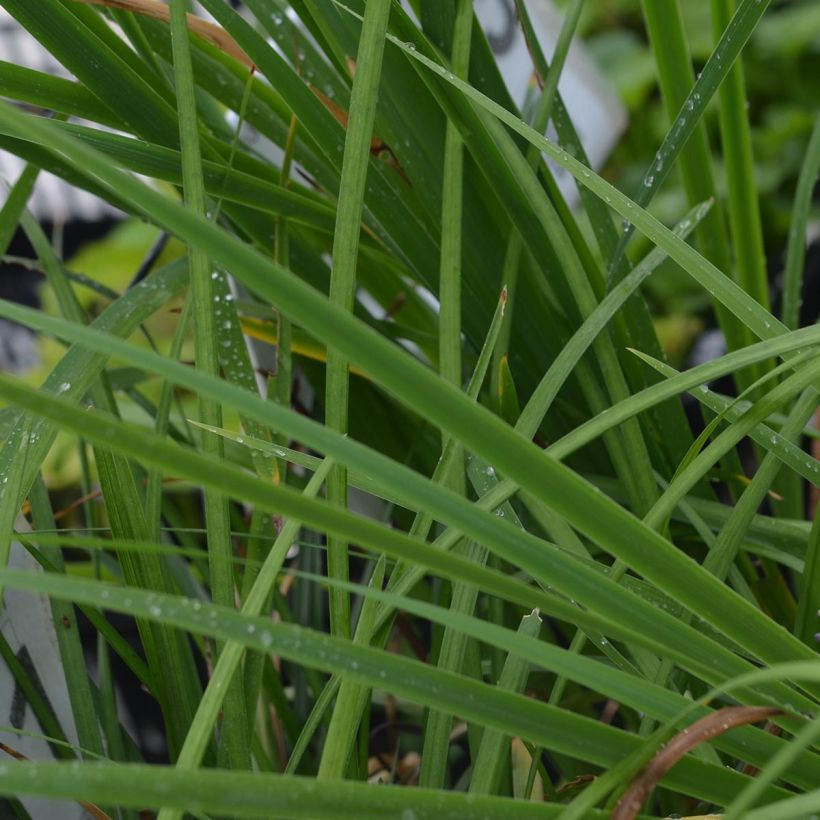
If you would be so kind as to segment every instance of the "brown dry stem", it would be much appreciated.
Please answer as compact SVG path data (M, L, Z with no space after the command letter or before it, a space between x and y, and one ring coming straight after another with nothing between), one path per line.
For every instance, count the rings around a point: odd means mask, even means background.
M635 778L620 799L611 816L611 820L633 820L658 783L678 761L696 746L737 727L758 722L783 713L779 709L771 707L745 706L735 706L722 708L699 720L677 734L661 749Z

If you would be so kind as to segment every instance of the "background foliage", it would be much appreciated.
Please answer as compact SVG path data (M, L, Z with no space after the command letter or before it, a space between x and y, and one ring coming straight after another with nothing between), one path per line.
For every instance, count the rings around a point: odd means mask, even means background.
M12 541L22 541L44 571L0 570L0 584L50 596L78 742L29 687L30 704L62 760L0 764L0 788L19 817L27 794L76 799L105 815L318 817L632 817L724 811L728 817L802 817L818 810L816 613L820 604L820 538L814 494L820 469L811 447L820 376L808 237L819 158L817 4L760 0L569 2L552 66L530 36L534 97L523 119L509 97L469 0L416 0L412 18L394 1L247 0L243 16L222 0L201 0L221 30L189 34L182 0L158 10L140 2L0 1L76 78L65 81L0 61L2 95L51 115L0 105L0 145L30 163L0 212L2 250L20 224L48 281L44 311L0 301L0 314L41 332L46 365L37 386L2 374L0 540L4 567ZM588 165L556 89L568 43L580 33L631 111L631 126L599 176ZM133 218L103 243L65 261L25 206L40 168L105 197ZM137 721L157 721L165 746L149 755L115 700L115 684L149 693ZM729 353L684 371L691 344L706 326L720 328ZM573 174L582 193L577 213L562 200L545 158ZM175 237L150 267L139 264L160 231ZM92 638L99 675L91 678L77 628ZM280 148L272 162L241 124ZM520 26L531 36L528 3L517 2ZM558 141L541 137L551 119Z

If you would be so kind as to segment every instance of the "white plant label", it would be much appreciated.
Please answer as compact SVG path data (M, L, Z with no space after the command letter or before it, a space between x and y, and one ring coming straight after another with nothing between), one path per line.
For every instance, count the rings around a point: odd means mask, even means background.
M76 732L49 603L47 596L6 588L4 595L4 606L0 619L0 630L31 681L48 703L70 742L76 744ZM51 760L55 756L47 741L37 736L45 734L24 695L5 663L0 661L0 741L32 760ZM67 820L79 820L88 816L78 803L25 797L21 801L34 820L47 820L58 817ZM38 572L38 566L20 543L13 543L9 563L10 568ZM5 817L3 804L0 798L0 817ZM0 750L0 758L6 754Z
M53 174L43 171L39 174L34 193L27 206L38 219L56 222L79 220L91 222L109 216L122 215L120 211L89 192L70 186ZM14 20L8 12L0 8L0 59L18 65L64 78L72 78L65 68L25 29ZM7 193L6 185L15 182L25 167L25 161L0 149L0 207L5 201Z
M602 165L626 126L627 120L626 110L614 91L610 88L577 38L571 46L559 83L559 90L593 168L597 169ZM484 29L510 93L517 105L524 106L533 76L533 64L525 38L516 17L514 0L475 0L475 12ZM553 54L563 19L550 0L529 0L527 7L542 49L549 61ZM563 193L571 203L577 202L577 189L570 173L550 162L551 169Z

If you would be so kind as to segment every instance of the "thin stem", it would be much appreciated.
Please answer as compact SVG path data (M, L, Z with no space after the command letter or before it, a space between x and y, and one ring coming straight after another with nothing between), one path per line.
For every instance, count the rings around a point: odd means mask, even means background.
M198 123L185 0L172 0L170 7L170 18L182 164L183 186L185 206L193 215L206 216L206 206L199 138ZM192 297L195 357L197 369L212 375L219 375L219 366L217 346L218 333L214 308L216 289L209 260L202 251L189 245L188 251ZM221 494L206 489L204 500L211 587L214 602L233 608L235 604L228 498ZM223 746L229 765L238 768L250 768L243 690L240 681L232 684L226 698L223 726ZM222 411L219 402L200 395L198 413L200 423L222 427ZM200 446L204 453L222 458L224 453L223 440L217 436L206 434L201 437Z
M331 303L351 313L355 299L356 277L361 221L386 32L391 3L387 0L370 0L365 9L355 68L341 176L332 254L332 267L329 298ZM326 425L333 430L346 433L348 428L349 400L349 359L334 346L328 349L325 419ZM331 631L335 636L350 637L350 598L342 589L334 588L329 593ZM331 536L328 540L328 576L345 580L348 576L348 544L342 539ZM347 476L344 466L335 466L328 479L328 501L332 504L347 507Z

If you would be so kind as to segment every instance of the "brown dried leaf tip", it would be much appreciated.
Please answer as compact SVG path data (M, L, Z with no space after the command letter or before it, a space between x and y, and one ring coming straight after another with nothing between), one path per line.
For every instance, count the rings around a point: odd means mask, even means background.
M254 70L254 64L237 42L221 27L189 13L187 19L189 29L230 56ZM165 22L169 22L169 10L168 6L156 0L73 0L79 2L123 10Z

